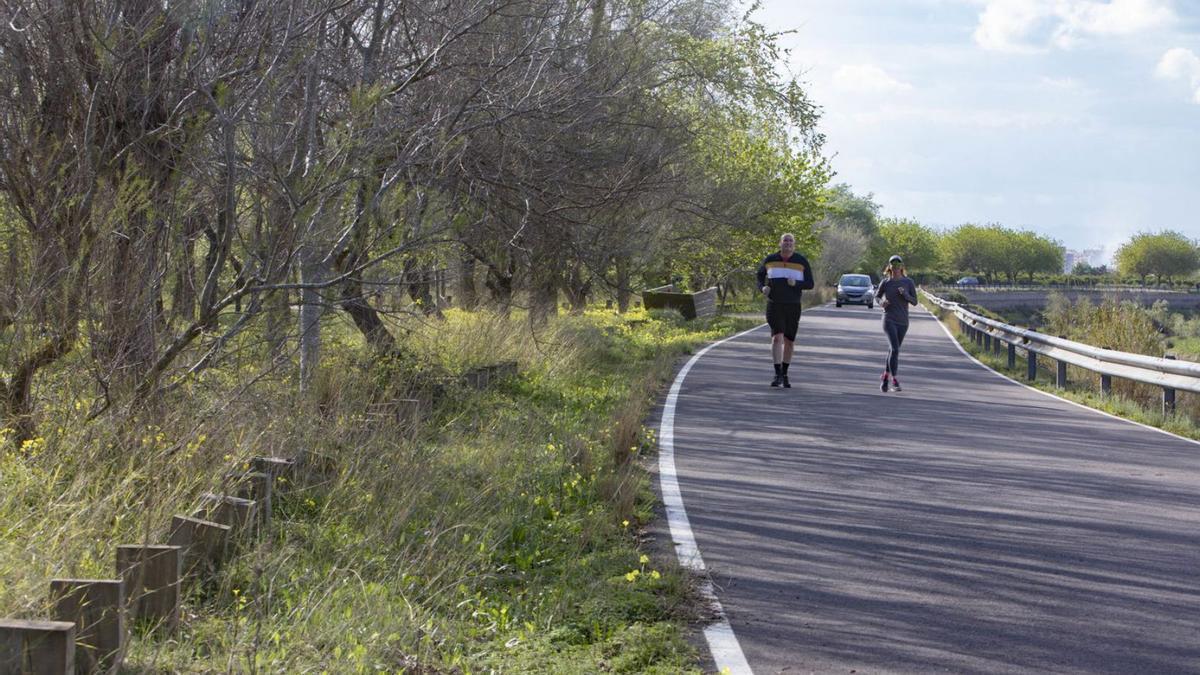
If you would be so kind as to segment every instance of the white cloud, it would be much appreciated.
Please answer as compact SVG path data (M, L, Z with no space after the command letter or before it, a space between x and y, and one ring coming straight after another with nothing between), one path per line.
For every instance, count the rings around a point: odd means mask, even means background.
M990 0L979 18L979 23L974 33L975 42L985 49L1000 51L1032 51L1038 49L1029 42L1029 37L1052 18L1051 3L1041 0Z
M893 77L877 66L868 64L860 65L846 65L839 68L833 73L832 80L833 86L845 92L876 94L896 93L911 90L912 86Z
M986 4L974 34L975 43L987 50L1025 52L1042 51L1051 47L1067 49L1090 37L1110 37L1134 35L1175 23L1178 19L1168 0L1112 0L1105 2L1098 0L985 0Z
M1200 104L1200 57L1190 50L1185 48L1174 48L1165 52L1159 61L1155 69L1155 76L1160 79L1172 81L1181 81L1187 84L1193 91L1193 102Z

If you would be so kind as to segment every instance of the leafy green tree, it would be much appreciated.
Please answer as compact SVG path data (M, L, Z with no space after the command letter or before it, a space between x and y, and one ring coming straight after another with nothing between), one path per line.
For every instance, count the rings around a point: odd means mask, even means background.
M849 185L842 183L834 185L830 188L827 200L827 214L830 218L855 227L869 238L873 240L879 232L879 217L880 205L874 201L874 193L869 193L864 196L855 194Z
M1139 277L1144 284L1149 275L1169 280L1190 275L1200 269L1200 249L1195 241L1189 239L1180 233L1168 230L1157 233L1142 232L1135 235L1118 249L1115 256L1116 265L1122 274Z
M998 272L1000 262L1005 254L995 226L984 226L973 224L963 224L945 233L940 240L940 256L943 262L952 269L982 273L988 276L993 276Z
M1010 234L1016 246L1020 271L1028 275L1031 282L1037 273L1053 274L1058 273L1062 270L1064 261L1065 249L1059 242L1031 231L1021 231Z
M798 250L811 258L819 254L820 244L815 225L827 209L829 168L820 151L823 139L816 129L818 110L797 81L778 73L778 35L747 18L734 25L715 29L709 34L682 33L670 36L676 56L666 78L677 85L660 93L676 116L688 121L691 144L679 163L680 193L662 219L668 226L663 236L670 275L690 278L692 287L720 283L736 271L752 267L776 245L783 231L795 234ZM688 256L673 255L679 246L686 247Z
M982 273L990 277L1002 276L1014 283L1020 274L1027 274L1031 280L1036 273L1056 273L1062 269L1064 250L1061 244L1054 240L1031 231L1015 231L997 224L984 226L965 224L947 232L940 240L940 250L944 262L953 268Z
M879 237L883 242L882 247L886 253L871 262L877 264L879 260L894 254L900 255L909 269L926 269L934 267L939 263L939 233L913 220L898 218L884 218L879 221Z

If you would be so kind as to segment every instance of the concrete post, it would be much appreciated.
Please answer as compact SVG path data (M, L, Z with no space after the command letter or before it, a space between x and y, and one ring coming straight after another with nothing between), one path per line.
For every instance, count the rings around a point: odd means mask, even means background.
M51 579L50 590L54 605L54 618L59 621L70 622L76 625L76 672L81 675L114 671L118 669L124 658L127 639L125 586L123 580Z
M177 545L119 545L116 552L116 564L118 576L124 580L130 619L140 623L145 622L172 632L178 627L180 609L183 550Z
M61 675L75 672L75 624L70 622L32 620L0 619L0 674L19 673L23 675Z

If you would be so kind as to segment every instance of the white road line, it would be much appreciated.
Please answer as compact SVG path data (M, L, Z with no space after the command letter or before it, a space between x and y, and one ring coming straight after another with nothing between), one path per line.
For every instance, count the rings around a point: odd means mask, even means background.
M690 358L677 375L669 391L661 417L659 435L659 471L661 490L671 534L680 564L686 569L703 577L700 592L716 613L717 621L705 628L704 633L718 671L732 675L753 674L715 592L702 558L683 503L674 460L674 419L678 397L687 374L703 355L716 346L738 338L762 327L760 325L706 346Z
M921 307L934 319L954 345L966 356L972 361L981 367L1010 382L1021 386L1032 391L1082 409L1170 436L1177 439L1200 445L1200 441L1182 436L1160 428L1126 418L1073 401L1044 390L1026 384L990 367L968 352L959 342L940 319L926 308Z

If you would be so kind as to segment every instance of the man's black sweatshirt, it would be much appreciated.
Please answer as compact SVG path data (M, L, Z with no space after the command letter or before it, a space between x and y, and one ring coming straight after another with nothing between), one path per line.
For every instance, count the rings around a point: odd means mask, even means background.
M758 269L757 276L759 288L770 285L769 302L792 304L800 304L803 291L814 288L814 282L809 261L802 255L794 253L785 261L780 253L776 252L766 257Z

